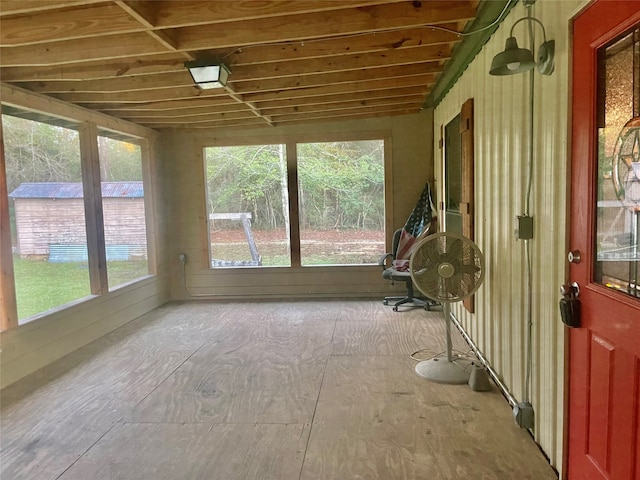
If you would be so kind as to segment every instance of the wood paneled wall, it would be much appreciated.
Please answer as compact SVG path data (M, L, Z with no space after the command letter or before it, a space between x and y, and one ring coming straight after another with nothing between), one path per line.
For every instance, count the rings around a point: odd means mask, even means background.
M178 260L179 253L187 253L186 282L190 294L220 297L281 298L346 296L380 298L391 293L389 282L383 280L379 266L309 267L289 268L285 267L212 270L208 268L206 207L204 181L203 147L253 143L260 144L362 139L372 134L385 139L387 152L386 174L389 186L386 217L389 242L393 231L403 225L418 199L426 181L433 178L433 164L432 145L433 134L432 111L428 110L419 114L348 122L317 123L303 126L234 131L222 137L206 131L172 131L162 135L163 164L169 210L170 250L169 255L172 297L182 299L190 296L183 288L182 267Z
M486 281L476 295L476 314L469 314L457 303L454 313L517 400L524 401L526 370L526 262L523 241L516 240L514 234L516 216L523 213L526 192L528 123L528 74L497 77L488 74L493 56L503 50L509 30L516 20L526 14L524 7L518 4L434 112L435 128L450 122L468 98L474 98L475 114L475 239L487 259ZM533 363L531 389L531 402L535 410L534 436L557 469L562 467L564 403L564 350L565 336L558 312L559 288L565 278L566 263L568 146L568 110L570 86L570 20L587 1L583 0L545 0L536 2L532 13L545 24L547 38L556 40L555 72L550 76L535 75L533 186L531 200L531 213L535 222L535 237L531 240L532 270ZM528 45L525 22L514 32L521 44ZM536 42L542 42L540 33L536 29Z

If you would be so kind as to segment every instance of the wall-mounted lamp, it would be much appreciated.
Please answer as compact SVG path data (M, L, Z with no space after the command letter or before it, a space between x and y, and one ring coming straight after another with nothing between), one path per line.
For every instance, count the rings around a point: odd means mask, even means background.
M225 64L220 61L214 60L197 60L184 63L184 66L189 69L189 71L194 81L199 88L204 89L220 88L226 86L230 72L229 68Z
M544 26L539 20L531 16L527 16L517 20L511 28L509 37L506 41L505 50L494 57L491 65L490 72L491 75L510 75L530 70L537 66L538 71L544 75L551 75L554 69L554 60L555 40L547 41ZM526 20L539 24L542 28L544 41L538 51L537 64L534 60L532 51L528 49L518 47L517 41L513 34L514 27L519 23Z

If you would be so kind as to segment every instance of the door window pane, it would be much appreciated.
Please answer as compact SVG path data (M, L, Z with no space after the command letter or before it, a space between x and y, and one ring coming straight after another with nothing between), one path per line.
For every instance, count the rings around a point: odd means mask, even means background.
M212 268L254 266L290 266L288 193L287 186L287 165L285 145L271 145L220 147L205 147L205 168L210 259Z
M105 242L109 290L118 286L142 277L149 273L147 245L141 148L136 144L103 136L98 137Z
M376 263L385 249L384 238L384 140L368 140L363 141L310 143L297 145L297 153L301 251L301 265L326 265L369 264Z
M640 250L639 246L640 228L640 121L639 97L633 81L639 79L639 55L638 30L600 50L599 55L599 125L596 245L595 281L609 287L640 298L638 283L640 276Z
M2 115L10 214L10 221L19 324L23 324L36 315L90 295L82 180L81 175L79 136L77 131L47 123L6 115Z

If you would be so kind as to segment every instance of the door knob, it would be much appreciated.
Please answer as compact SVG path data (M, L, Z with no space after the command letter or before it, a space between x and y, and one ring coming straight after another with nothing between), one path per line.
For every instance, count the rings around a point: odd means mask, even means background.
M567 258L570 263L579 264L581 261L581 252L578 250L572 250L567 254Z

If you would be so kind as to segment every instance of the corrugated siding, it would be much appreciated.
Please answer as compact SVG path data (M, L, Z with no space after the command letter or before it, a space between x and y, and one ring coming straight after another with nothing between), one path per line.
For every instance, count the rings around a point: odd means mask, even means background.
M34 183L25 182L8 195L12 198L75 199L83 198L83 187L81 182L56 182ZM101 182L101 190L103 198L140 198L144 196L143 181L132 181L130 182Z
M471 337L495 369L517 401L524 401L526 366L526 264L524 242L514 240L515 216L524 214L527 172L528 106L528 74L496 78L488 73L493 56L503 50L505 41L515 20L525 15L524 6L518 4L435 111L434 122L436 130L455 116L466 99L475 98L475 137L476 241L486 255L487 265L486 282L477 295L476 314L470 316L458 303L453 311ZM558 314L559 287L565 278L566 261L567 209L569 73L569 21L587 1L582 0L539 0L533 9L534 15L545 24L548 39L556 40L555 72L549 78L535 73L534 138L533 183L530 210L535 222L535 236L531 242L533 326L533 359L531 400L536 413L534 435L556 469L562 470L564 371L564 330ZM521 22L514 31L521 45L528 45L525 22ZM542 43L540 29L536 26L536 44ZM439 152L436 138L435 151Z

